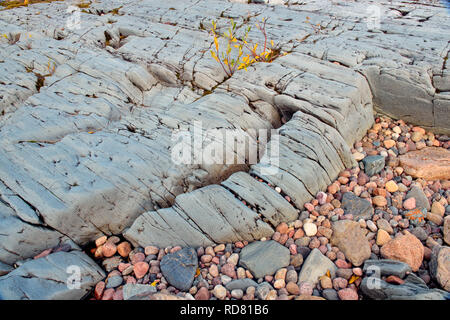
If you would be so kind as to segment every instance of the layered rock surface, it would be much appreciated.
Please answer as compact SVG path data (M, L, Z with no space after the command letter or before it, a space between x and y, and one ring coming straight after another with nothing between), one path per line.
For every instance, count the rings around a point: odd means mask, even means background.
M443 7L436 4L378 2L383 12L379 30L368 30L366 18L367 3L295 2L274 5L239 3L235 1L113 1L96 1L80 12L80 25L70 29L67 23L71 17L66 2L41 3L0 12L0 30L9 38L0 41L0 142L0 263L10 265L69 239L84 244L102 235L123 233L134 244L205 246L215 243L257 239L271 235L279 222L295 220L299 208L334 180L340 171L355 164L349 148L371 126L373 106L384 112L441 132L449 132L448 70L445 63L448 53L448 18ZM178 164L173 161L174 143L171 136L178 129L195 135L194 121L201 121L203 129L229 129L256 141L255 129L277 129L279 144L266 144L266 153L256 165L245 158L242 164ZM255 24L262 17L269 17L267 28L269 35L288 54L269 64L259 63L228 78L208 53L214 41L207 31L214 18L220 31L225 29L231 17L242 27ZM250 37L261 44L262 35L252 30ZM282 195L266 184L281 187ZM280 157L273 163L271 155L278 153ZM319 32L312 25L321 25Z

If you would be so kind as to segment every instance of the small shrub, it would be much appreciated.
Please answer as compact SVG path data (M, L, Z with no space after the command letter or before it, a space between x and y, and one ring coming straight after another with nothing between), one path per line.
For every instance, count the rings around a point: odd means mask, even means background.
M212 56L221 66L228 77L231 77L236 70L245 69L252 64L258 62L271 62L278 57L287 54L285 53L281 53L281 49L274 44L273 40L269 40L266 31L266 25L267 19L262 18L262 23L256 25L263 35L264 37L264 44L260 45L248 39L251 26L249 26L245 29L242 37L238 38L236 34L238 28L236 22L232 19L230 19L230 26L227 31L222 34L218 34L216 27L216 22L212 20L212 29L211 31L214 37L214 49L210 51ZM221 50L219 43L220 38L226 39L226 49ZM233 53L233 48L237 49ZM244 50L246 54L244 56Z

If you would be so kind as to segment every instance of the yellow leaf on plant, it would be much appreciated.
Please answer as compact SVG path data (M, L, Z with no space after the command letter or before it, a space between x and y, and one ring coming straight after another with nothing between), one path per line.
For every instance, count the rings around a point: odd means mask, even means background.
M217 37L214 37L214 41L216 49L217 52L219 48Z
M150 285L150 286L154 286L152 287L157 286L155 285L161 281L158 279L154 280Z
M349 284L351 284L357 280L358 278L359 280L359 276L353 275L352 276L349 281Z

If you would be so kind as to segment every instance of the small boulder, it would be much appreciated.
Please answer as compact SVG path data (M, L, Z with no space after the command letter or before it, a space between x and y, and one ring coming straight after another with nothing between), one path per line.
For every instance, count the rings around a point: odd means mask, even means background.
M344 253L346 257L353 265L358 266L362 265L364 261L370 257L371 253L371 248L363 230L360 226L358 222L349 220L343 220L332 223L333 230L333 234L331 238L331 244L336 246Z
M369 176L372 176L378 173L384 168L385 164L385 159L383 156L379 155L375 155L373 156L369 156L364 158L362 161L364 165L364 169L365 173Z
M298 284L305 282L308 282L314 285L319 282L319 278L326 274L329 270L331 275L334 279L336 272L337 268L335 264L328 258L321 253L318 248L313 249L304 262L298 278Z
M170 284L178 289L182 291L188 291L191 287L197 270L198 264L197 253L195 249L191 248L185 248L170 254L165 255L162 259L160 264L160 268L163 275Z
M407 234L399 236L391 240L382 247L380 251L383 258L401 261L407 263L411 267L413 271L417 271L422 263L424 254L424 248L421 242L418 238L408 232Z
M374 211L372 206L370 202L357 196L352 192L347 192L343 194L341 206L345 214L350 214L353 216L353 220L357 221L361 219L368 220L372 218Z
M259 278L269 275L273 275L277 270L288 266L290 261L290 253L289 249L275 241L270 240L268 241L256 241L244 247L240 253L239 265L247 269L252 273L254 277Z

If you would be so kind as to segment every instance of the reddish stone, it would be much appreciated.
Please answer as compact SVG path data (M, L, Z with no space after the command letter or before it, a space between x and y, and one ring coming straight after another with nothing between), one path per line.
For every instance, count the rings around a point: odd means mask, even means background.
M37 259L48 256L52 251L52 249L48 249L46 250L45 250L39 254L34 257L33 259Z
M139 262L141 262L145 260L145 255L143 253L139 252L137 253L133 254L135 255L130 256L131 263L134 265Z
M294 282L289 282L286 286L286 290L287 290L289 294L295 295L299 295L300 293L300 289L298 285Z
M400 285L404 283L404 282L405 281L400 278L394 275L392 275L388 276L385 280L386 282L391 283L398 284Z
M303 230L304 229L299 228L301 229L299 229L294 233L293 238L295 240L296 240L305 236L305 234Z
M450 151L444 148L428 147L418 151L413 151L399 157L400 164L404 169L406 174L410 175L417 178L422 178L426 180L450 180Z
M126 284L136 284L137 282L137 281L134 277L130 276L128 276L126 280Z
M383 258L396 260L404 262L411 266L412 270L415 272L418 270L422 263L424 255L424 248L421 242L418 238L408 232L406 235L401 235L391 240L382 247L380 251Z
M115 292L115 290L111 288L110 289L106 289L103 294L103 296L101 300L112 300Z
M145 255L157 255L159 253L159 249L157 247L153 246L147 246L146 248L145 246L144 252L145 250Z
M338 291L338 295L341 300L358 300L358 295L356 291L350 288L346 288Z
M202 255L200 259L202 263L207 263L211 262L213 257L210 255Z
M132 249L130 243L125 241L125 242L120 243L117 247L117 251L119 254L120 255L125 258L128 257L128 256Z
M347 269L352 267L352 264L341 259L337 259L335 262L336 266L339 268L343 269Z
M286 234L288 230L288 225L284 222L280 223L276 228L276 231L280 233L281 234Z
M149 267L148 263L144 262L137 262L134 266L133 270L137 279L139 279L143 278L149 269Z
M103 236L95 240L96 247L99 247L106 243L107 239L107 236Z
M218 265L220 261L219 257L215 256L215 258L214 256L211 262L212 263Z
M118 267L118 270L121 272L125 271L130 265L131 267L131 264L129 263L120 263Z
M295 244L291 244L289 247L290 253L292 255L296 255L297 253L297 246Z
M102 297L106 285L104 281L101 281L97 283L94 290L94 295L97 300L100 300Z
M403 203L403 208L407 210L411 210L415 208L416 208L416 201L414 197L413 197L406 199Z
M345 279L341 277L338 277L332 280L333 286L334 289L336 290L343 289L347 287L348 281Z
M304 206L307 211L312 212L314 210L314 206L310 203L306 203Z
M284 235L281 235L279 242L280 244L284 245L288 239L288 235L286 234L282 234Z
M195 299L198 300L209 300L210 298L210 293L206 287L201 287L195 295Z
M239 241L240 242L236 242L235 245L236 248L243 248L244 246L244 244L243 243Z
M116 290L113 296L113 300L123 300L123 290L121 289L117 289L119 290Z
M238 278L237 277L234 265L230 263L226 263L221 267L221 271L223 274L228 276L234 279Z
M174 253L182 249L181 246L177 246L173 247L170 251L170 253Z
M110 242L107 241L106 243L101 246L102 253L104 257L112 257L117 251L117 247L114 243Z

